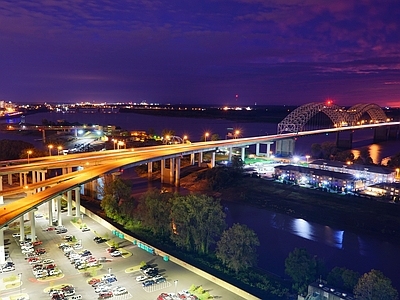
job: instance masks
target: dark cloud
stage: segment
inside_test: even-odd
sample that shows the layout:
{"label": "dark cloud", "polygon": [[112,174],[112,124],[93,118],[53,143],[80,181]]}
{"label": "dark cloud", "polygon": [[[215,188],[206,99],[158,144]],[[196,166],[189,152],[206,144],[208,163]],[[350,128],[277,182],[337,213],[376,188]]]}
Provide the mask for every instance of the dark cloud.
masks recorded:
{"label": "dark cloud", "polygon": [[41,101],[66,102],[71,101],[136,101],[147,100],[153,102],[227,104],[234,101],[237,93],[242,104],[300,104],[312,101],[323,101],[326,97],[337,98],[338,103],[378,102],[382,105],[400,103],[398,78],[400,67],[400,30],[399,26],[400,4],[397,0],[372,1],[364,0],[286,0],[262,0],[152,1],[148,0],[100,1],[65,1],[61,0],[15,1],[0,1],[0,98],[18,102]]}

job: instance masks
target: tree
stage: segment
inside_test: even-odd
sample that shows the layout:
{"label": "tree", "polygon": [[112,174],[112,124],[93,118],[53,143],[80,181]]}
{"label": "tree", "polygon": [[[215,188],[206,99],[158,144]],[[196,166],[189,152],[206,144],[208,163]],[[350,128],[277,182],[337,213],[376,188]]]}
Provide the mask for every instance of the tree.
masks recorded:
{"label": "tree", "polygon": [[25,155],[28,150],[31,150],[35,147],[30,143],[22,141],[14,140],[2,139],[4,140],[0,140],[0,160],[10,160],[19,159],[25,152]]}
{"label": "tree", "polygon": [[299,294],[303,294],[307,291],[308,283],[315,281],[317,275],[316,273],[317,263],[315,258],[310,257],[310,256],[306,249],[302,248],[295,248],[288,256],[285,261],[285,273],[291,277],[293,281],[293,287]]}
{"label": "tree", "polygon": [[354,287],[355,287],[360,277],[359,273],[352,270],[347,269],[343,267],[336,267],[331,270],[327,277],[328,284],[336,287],[342,289],[346,290],[350,292],[353,291]]}
{"label": "tree", "polygon": [[226,225],[225,222],[225,215],[219,200],[203,195],[197,195],[192,194],[185,196],[176,195],[172,198],[171,217],[173,229],[171,238],[175,243],[176,245],[184,248],[189,251],[193,250],[201,254],[208,253],[210,246],[215,243],[216,238],[220,236]]}
{"label": "tree", "polygon": [[133,202],[133,199],[131,197],[131,189],[129,183],[117,176],[115,178],[111,175],[106,175],[108,176],[104,176],[104,183],[103,188],[100,192],[102,195],[101,207],[105,212],[107,216],[114,219],[126,217],[130,217],[133,213],[130,211],[126,211],[133,207],[133,203],[123,203],[126,202]]}
{"label": "tree", "polygon": [[372,269],[370,272],[364,274],[359,280],[353,292],[356,298],[356,299],[371,300],[398,300],[398,293],[396,289],[392,286],[390,278],[385,277],[383,273],[377,270]]}
{"label": "tree", "polygon": [[173,196],[169,193],[160,193],[158,190],[154,189],[149,191],[142,195],[139,202],[138,209],[139,216],[141,221],[144,226],[147,226],[156,236],[157,234],[164,235],[170,232],[171,224],[170,214],[171,208],[170,198]]}
{"label": "tree", "polygon": [[235,224],[231,227],[223,232],[220,241],[217,242],[216,257],[221,260],[223,264],[237,273],[255,265],[257,260],[257,254],[256,249],[260,244],[259,240],[255,232],[245,225]]}

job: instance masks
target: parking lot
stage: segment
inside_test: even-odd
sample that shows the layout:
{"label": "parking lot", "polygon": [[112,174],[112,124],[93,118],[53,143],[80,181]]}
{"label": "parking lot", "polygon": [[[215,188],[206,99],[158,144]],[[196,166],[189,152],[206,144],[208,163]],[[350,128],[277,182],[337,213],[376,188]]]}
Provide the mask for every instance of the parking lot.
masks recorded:
{"label": "parking lot", "polygon": [[[2,273],[1,277],[20,274],[22,285],[18,282],[9,289],[0,283],[0,300],[16,300],[19,294],[24,295],[29,295],[29,299],[69,299],[73,300],[88,299],[107,299],[120,300],[133,298],[138,299],[158,299],[161,294],[166,296],[161,299],[173,299],[173,294],[179,292],[186,293],[192,285],[201,286],[213,296],[223,299],[244,299],[213,283],[169,261],[164,261],[162,257],[153,255],[141,249],[129,242],[113,235],[107,230],[86,216],[84,222],[90,230],[83,231],[71,221],[73,217],[68,217],[63,212],[63,223],[67,231],[57,234],[55,230],[48,230],[48,222],[45,211],[42,217],[36,219],[36,234],[42,243],[26,249],[33,249],[23,255],[18,235],[13,238],[12,234],[20,232],[18,228],[11,228],[5,232],[5,238],[9,240],[7,250],[10,256],[9,261],[14,263],[14,269]],[[93,279],[101,281],[100,287],[93,286],[88,282]],[[44,253],[36,255],[38,249],[46,250]],[[121,254],[111,254],[120,250]],[[107,279],[111,274],[115,279]],[[69,288],[65,293],[61,288]],[[52,295],[48,293],[53,289]],[[111,247],[117,245],[116,249]]]}

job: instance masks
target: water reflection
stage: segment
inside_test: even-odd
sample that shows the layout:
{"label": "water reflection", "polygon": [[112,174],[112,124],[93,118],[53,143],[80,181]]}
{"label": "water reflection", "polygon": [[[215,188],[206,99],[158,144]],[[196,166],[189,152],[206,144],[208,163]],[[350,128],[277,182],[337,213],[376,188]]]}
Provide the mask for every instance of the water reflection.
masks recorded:
{"label": "water reflection", "polygon": [[[372,144],[367,147],[369,154],[375,164],[380,164],[383,157],[381,155],[381,145],[377,144]],[[356,158],[360,156],[360,149],[352,149],[351,151],[354,156],[354,158]]]}

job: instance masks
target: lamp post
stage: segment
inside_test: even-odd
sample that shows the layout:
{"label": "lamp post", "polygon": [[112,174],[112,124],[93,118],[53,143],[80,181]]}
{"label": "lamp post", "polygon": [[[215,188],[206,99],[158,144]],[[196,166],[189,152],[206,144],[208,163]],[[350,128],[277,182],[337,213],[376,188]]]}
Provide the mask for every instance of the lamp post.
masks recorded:
{"label": "lamp post", "polygon": [[112,139],[114,146],[114,151],[116,149],[116,145],[118,141],[114,139]]}
{"label": "lamp post", "polygon": [[187,143],[188,136],[186,135],[184,135],[183,138],[183,143]]}
{"label": "lamp post", "polygon": [[310,155],[306,155],[305,158],[306,156],[306,161],[308,165],[309,161]]}
{"label": "lamp post", "polygon": [[111,274],[112,268],[108,268],[108,274]]}
{"label": "lamp post", "polygon": [[29,158],[30,160],[30,157],[31,153],[32,155],[32,150],[28,150],[27,153],[27,161],[28,165],[30,162]]}
{"label": "lamp post", "polygon": [[53,155],[52,154],[53,145],[49,144],[51,145],[48,145],[49,151],[49,156]]}
{"label": "lamp post", "polygon": [[206,143],[208,136],[209,138],[209,132],[206,132],[204,136],[205,138],[204,142],[205,141]]}
{"label": "lamp post", "polygon": [[235,133],[234,138],[237,139],[238,138],[240,134],[240,130],[235,130]]}
{"label": "lamp post", "polygon": [[175,296],[177,293],[177,288],[178,280],[174,280],[175,290]]}
{"label": "lamp post", "polygon": [[396,174],[395,178],[399,178],[399,176],[400,168],[396,168]]}
{"label": "lamp post", "polygon": [[60,155],[60,153],[62,150],[63,149],[62,146],[58,146],[57,149],[58,151],[58,155]]}

